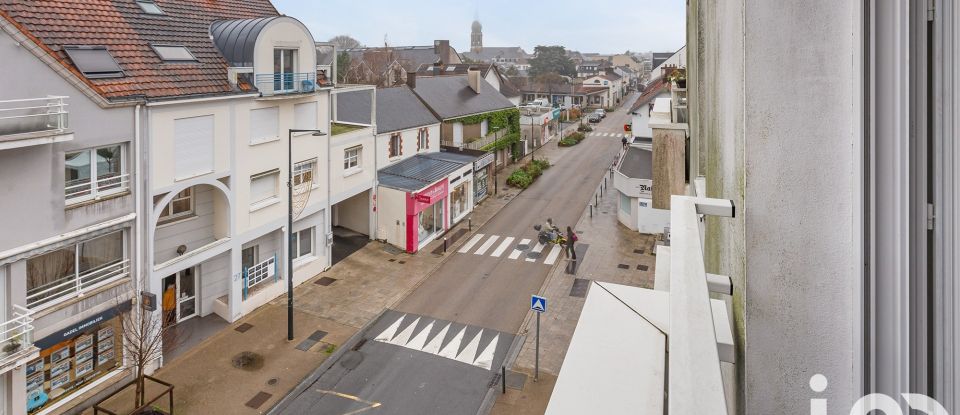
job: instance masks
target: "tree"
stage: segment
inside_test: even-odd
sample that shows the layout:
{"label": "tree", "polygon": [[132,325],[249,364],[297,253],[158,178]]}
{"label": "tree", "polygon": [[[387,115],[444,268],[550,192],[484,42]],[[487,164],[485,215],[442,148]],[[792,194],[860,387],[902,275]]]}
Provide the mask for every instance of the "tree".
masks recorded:
{"label": "tree", "polygon": [[519,75],[519,71],[516,66],[510,66],[504,71],[505,75],[511,76],[515,76]]}
{"label": "tree", "polygon": [[350,49],[355,48],[362,47],[362,44],[357,40],[348,35],[339,35],[330,39],[329,42],[334,43],[339,50]]}
{"label": "tree", "polygon": [[139,408],[145,404],[145,379],[148,366],[162,357],[164,349],[174,348],[181,344],[184,338],[174,325],[164,325],[159,313],[151,312],[144,310],[132,310],[122,314],[120,319],[123,339],[123,346],[126,356],[133,365],[136,389],[134,401],[134,408]]}
{"label": "tree", "polygon": [[563,46],[537,46],[535,49],[535,57],[529,60],[530,66],[529,75],[535,77],[540,74],[553,73],[572,77],[576,76],[576,66],[572,59],[568,56]]}
{"label": "tree", "polygon": [[346,82],[349,71],[351,67],[351,59],[349,54],[345,51],[342,51],[337,54],[336,67],[338,82]]}

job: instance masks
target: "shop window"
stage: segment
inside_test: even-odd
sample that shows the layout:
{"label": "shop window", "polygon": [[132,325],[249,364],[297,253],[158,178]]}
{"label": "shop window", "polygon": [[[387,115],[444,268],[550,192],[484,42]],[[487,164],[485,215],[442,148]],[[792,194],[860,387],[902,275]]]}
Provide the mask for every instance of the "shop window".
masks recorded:
{"label": "shop window", "polygon": [[360,158],[362,150],[362,146],[355,146],[344,150],[344,170],[359,169],[361,166],[360,162]]}
{"label": "shop window", "polygon": [[[166,224],[174,222],[194,216],[194,200],[193,195],[194,193],[192,188],[187,188],[177,194],[173,198],[162,210],[157,224]],[[158,203],[164,196],[160,195],[154,198],[154,203]]]}
{"label": "shop window", "polygon": [[80,296],[87,292],[129,275],[129,262],[125,257],[123,230],[112,233],[62,248],[27,260],[27,307],[34,310],[46,307],[63,300]]}
{"label": "shop window", "polygon": [[124,169],[124,146],[120,145],[109,146],[75,152],[65,153],[65,198],[67,204],[81,202],[125,191],[129,185],[128,175],[123,173]]}
{"label": "shop window", "polygon": [[631,214],[631,208],[630,197],[622,193],[620,193],[620,210],[625,213],[627,214]]}
{"label": "shop window", "polygon": [[466,214],[469,209],[469,191],[468,186],[471,182],[465,182],[454,188],[453,192],[451,192],[450,201],[450,210],[451,224],[460,219],[462,215]]}
{"label": "shop window", "polygon": [[443,230],[443,209],[442,211],[443,202],[441,201],[428,207],[419,213],[418,239],[421,246],[428,241],[435,235],[439,233]]}
{"label": "shop window", "polygon": [[402,155],[402,137],[400,133],[392,133],[389,140],[388,155],[389,158],[396,157]]}

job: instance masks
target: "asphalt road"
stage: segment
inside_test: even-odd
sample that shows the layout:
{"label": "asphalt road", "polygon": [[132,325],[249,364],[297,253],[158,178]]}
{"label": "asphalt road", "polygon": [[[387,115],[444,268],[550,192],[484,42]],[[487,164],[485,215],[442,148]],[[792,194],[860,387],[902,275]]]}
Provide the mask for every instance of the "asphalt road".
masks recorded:
{"label": "asphalt road", "polygon": [[[303,391],[272,412],[286,414],[457,414],[476,415],[500,367],[529,309],[530,295],[538,292],[552,267],[564,261],[561,249],[549,246],[537,252],[534,225],[544,223],[549,216],[560,227],[574,226],[593,196],[621,145],[620,136],[612,137],[592,137],[565,151],[549,170],[477,231],[394,310],[389,310],[364,332],[359,343],[342,345],[349,349]],[[630,120],[625,111],[636,98],[634,93],[626,104],[594,127],[595,132],[623,133],[623,125]]]}

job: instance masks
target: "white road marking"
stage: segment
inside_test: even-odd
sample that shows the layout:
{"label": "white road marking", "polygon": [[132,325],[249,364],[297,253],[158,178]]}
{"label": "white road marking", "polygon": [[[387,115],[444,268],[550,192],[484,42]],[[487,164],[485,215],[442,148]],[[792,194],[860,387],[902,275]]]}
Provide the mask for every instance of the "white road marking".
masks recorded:
{"label": "white road marking", "polygon": [[432,320],[428,325],[421,330],[409,343],[405,345],[406,347],[418,350],[422,350],[425,346],[428,336],[433,327],[434,322]]}
{"label": "white road marking", "polygon": [[[508,258],[511,259],[517,259],[523,252],[523,250],[518,249],[514,249],[512,253],[510,254]],[[522,239],[519,244],[519,245],[528,246],[531,241],[530,239]]]}
{"label": "white road marking", "polygon": [[488,249],[499,239],[499,235],[493,235],[486,240],[474,254],[477,255],[481,255],[485,254]]}
{"label": "white road marking", "polygon": [[472,238],[457,252],[461,253],[465,253],[469,251],[477,242],[484,237],[484,234],[477,234]]}
{"label": "white road marking", "polygon": [[493,257],[500,257],[503,253],[513,241],[516,238],[512,237],[505,237],[501,243],[494,251],[491,255]]}
{"label": "white road marking", "polygon": [[467,345],[457,356],[455,360],[457,360],[468,364],[472,364],[476,359],[476,355],[478,351],[479,346],[479,342],[483,332],[483,330],[480,330]]}
{"label": "white road marking", "polygon": [[433,354],[438,354],[443,341],[448,331],[451,324],[449,322],[422,350],[422,351]]}
{"label": "white road marking", "polygon": [[559,255],[563,249],[560,245],[554,245],[543,264],[550,265],[555,263]]}
{"label": "white road marking", "polygon": [[420,317],[417,317],[414,321],[388,343],[401,346],[404,346],[408,343],[416,325],[419,323]]}
{"label": "white road marking", "polygon": [[466,327],[463,327],[451,340],[437,355],[443,357],[455,360],[459,346],[464,336]]}
{"label": "white road marking", "polygon": [[479,355],[473,365],[489,370],[492,365],[499,337],[499,332]]}
{"label": "white road marking", "polygon": [[531,252],[532,253],[536,254],[536,256],[532,257],[532,258],[528,256],[528,257],[524,259],[528,262],[536,262],[537,259],[539,259],[539,255],[545,247],[543,244],[538,242]]}
{"label": "white road marking", "polygon": [[379,335],[374,339],[377,341],[388,342],[395,336],[398,329],[405,315],[401,315],[393,324],[386,329]]}

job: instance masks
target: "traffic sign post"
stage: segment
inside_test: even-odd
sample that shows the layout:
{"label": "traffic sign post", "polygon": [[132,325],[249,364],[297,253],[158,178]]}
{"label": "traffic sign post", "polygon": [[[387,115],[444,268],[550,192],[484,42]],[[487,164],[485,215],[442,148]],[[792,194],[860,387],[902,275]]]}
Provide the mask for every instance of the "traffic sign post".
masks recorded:
{"label": "traffic sign post", "polygon": [[546,311],[547,303],[547,299],[544,297],[532,295],[531,300],[531,310],[537,313],[535,353],[535,371],[534,382],[538,382],[539,368],[539,361],[540,315]]}

